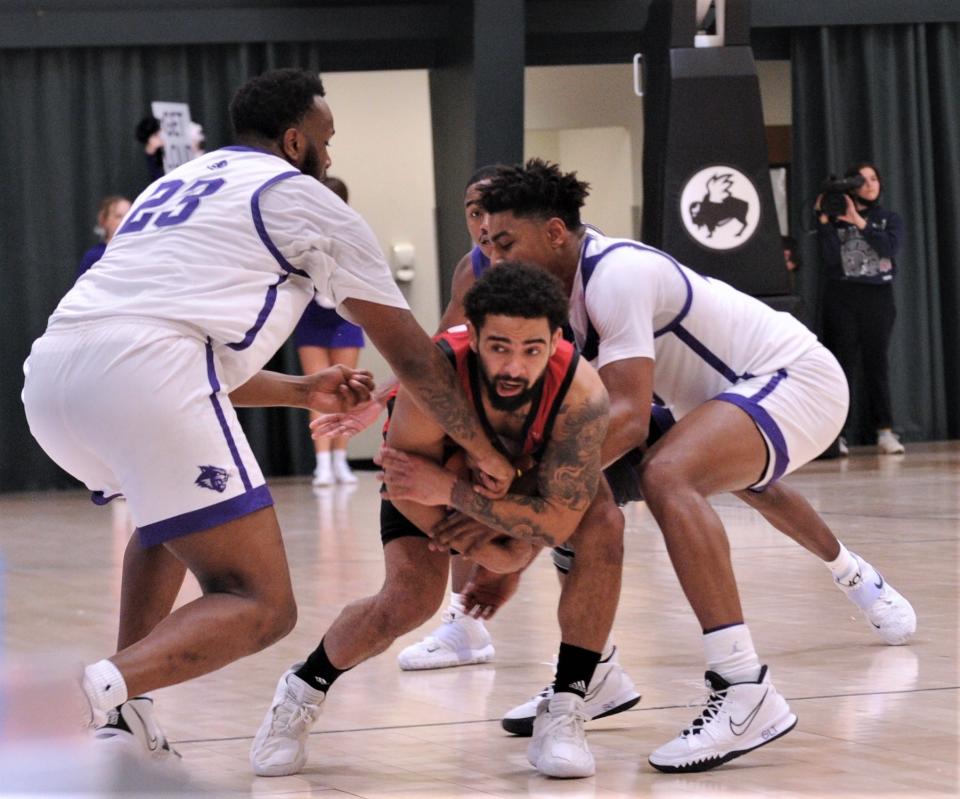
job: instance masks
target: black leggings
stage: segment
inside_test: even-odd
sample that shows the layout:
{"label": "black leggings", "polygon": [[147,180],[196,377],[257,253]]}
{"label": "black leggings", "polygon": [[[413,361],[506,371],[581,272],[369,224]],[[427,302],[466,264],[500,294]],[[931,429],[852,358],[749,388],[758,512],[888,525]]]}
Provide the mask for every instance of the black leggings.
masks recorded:
{"label": "black leggings", "polygon": [[861,367],[866,395],[864,405],[873,429],[890,428],[892,423],[888,362],[888,349],[896,314],[892,284],[877,285],[828,280],[824,305],[825,339],[826,343],[838,359],[852,388],[859,363]]}

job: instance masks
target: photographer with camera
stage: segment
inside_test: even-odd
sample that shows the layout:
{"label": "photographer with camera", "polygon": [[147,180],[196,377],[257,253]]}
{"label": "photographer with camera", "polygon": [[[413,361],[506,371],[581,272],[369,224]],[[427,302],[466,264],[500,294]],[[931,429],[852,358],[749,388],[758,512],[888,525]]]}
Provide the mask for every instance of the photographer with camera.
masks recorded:
{"label": "photographer with camera", "polygon": [[[815,204],[819,250],[828,278],[824,308],[825,340],[841,363],[851,387],[857,364],[861,365],[868,398],[868,411],[877,433],[877,447],[882,454],[901,454],[905,449],[893,431],[888,369],[888,348],[896,314],[892,282],[896,271],[895,258],[903,237],[903,222],[899,215],[880,206],[881,178],[875,164],[863,162],[850,166],[842,180],[830,178],[824,184]],[[840,454],[848,455],[845,437],[840,437]]]}

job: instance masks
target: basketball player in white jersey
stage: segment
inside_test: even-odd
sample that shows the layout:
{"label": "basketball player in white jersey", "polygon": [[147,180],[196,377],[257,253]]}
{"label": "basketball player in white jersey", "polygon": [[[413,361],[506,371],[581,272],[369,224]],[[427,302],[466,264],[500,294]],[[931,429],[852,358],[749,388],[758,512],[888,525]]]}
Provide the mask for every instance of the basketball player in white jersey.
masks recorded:
{"label": "basketball player in white jersey", "polygon": [[801,323],[714,279],[702,277],[661,252],[637,242],[607,238],[581,225],[579,213],[589,186],[543,161],[533,159],[524,166],[502,168],[480,192],[495,264],[509,258],[534,263],[560,277],[570,295],[571,323],[578,347],[597,368],[611,398],[611,422],[601,458],[607,466],[646,442],[653,397],[669,407],[677,421],[644,457],[636,473],[640,489],[665,538],[674,569],[703,629],[710,697],[702,714],[681,734],[651,754],[650,763],[660,771],[683,772],[708,770],[786,734],[797,721],[759,659],[743,617],[724,527],[706,497],[731,490],[761,512],[774,525],[825,561],[836,581],[887,643],[904,643],[915,631],[916,617],[909,603],[865,561],[842,546],[803,497],[777,481],[821,453],[836,437],[846,417],[848,393],[844,374],[833,357]]}
{"label": "basketball player in white jersey", "polygon": [[[335,130],[319,77],[299,70],[278,70],[250,80],[234,96],[230,109],[238,144],[206,154],[165,175],[137,198],[96,269],[84,274],[60,303],[25,365],[24,405],[32,433],[50,457],[94,491],[95,502],[125,495],[137,530],[125,556],[120,639],[117,654],[86,667],[82,680],[90,724],[110,713],[110,729],[148,741],[158,736],[145,692],[191,679],[266,647],[293,629],[296,609],[272,497],[235,416],[234,405],[282,405],[342,411],[369,397],[370,374],[337,367],[308,379],[260,371],[287,337],[316,290],[335,299],[341,312],[363,327],[412,395],[479,464],[491,492],[504,491],[515,471],[484,434],[449,364],[414,319],[367,224],[319,181],[331,162],[327,149]],[[186,566],[197,576],[203,596],[170,614]]]}

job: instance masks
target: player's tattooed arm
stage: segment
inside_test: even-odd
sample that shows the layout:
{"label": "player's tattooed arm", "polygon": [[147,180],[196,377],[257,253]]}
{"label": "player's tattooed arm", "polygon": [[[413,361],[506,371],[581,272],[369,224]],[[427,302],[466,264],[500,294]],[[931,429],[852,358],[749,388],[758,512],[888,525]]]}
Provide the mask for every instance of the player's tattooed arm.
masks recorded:
{"label": "player's tattooed arm", "polygon": [[554,546],[564,541],[572,534],[596,493],[601,471],[601,448],[608,424],[608,397],[603,389],[582,400],[565,403],[558,414],[551,437],[538,471],[538,496],[527,496],[511,493],[499,500],[490,500],[477,493],[469,483],[459,480],[451,490],[451,506],[493,528],[514,538],[545,546]]}

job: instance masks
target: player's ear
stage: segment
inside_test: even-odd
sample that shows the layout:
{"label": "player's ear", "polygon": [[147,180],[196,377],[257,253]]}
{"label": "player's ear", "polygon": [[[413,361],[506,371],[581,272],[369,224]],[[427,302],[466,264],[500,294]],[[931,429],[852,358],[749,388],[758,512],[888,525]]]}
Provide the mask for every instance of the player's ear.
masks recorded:
{"label": "player's ear", "polygon": [[559,344],[563,337],[563,333],[562,328],[558,328],[553,331],[550,342],[550,355],[552,356],[556,351]]}
{"label": "player's ear", "polygon": [[546,235],[551,247],[556,248],[562,247],[566,242],[568,230],[564,222],[559,217],[551,217],[546,224]]}
{"label": "player's ear", "polygon": [[305,138],[303,133],[296,127],[290,127],[285,130],[281,138],[281,148],[286,158],[293,164],[299,166],[302,159],[302,154],[305,148]]}
{"label": "player's ear", "polygon": [[466,323],[469,335],[469,344],[471,349],[474,353],[478,353],[479,341],[479,335],[477,330],[469,320]]}

